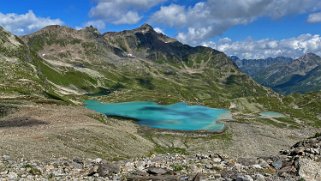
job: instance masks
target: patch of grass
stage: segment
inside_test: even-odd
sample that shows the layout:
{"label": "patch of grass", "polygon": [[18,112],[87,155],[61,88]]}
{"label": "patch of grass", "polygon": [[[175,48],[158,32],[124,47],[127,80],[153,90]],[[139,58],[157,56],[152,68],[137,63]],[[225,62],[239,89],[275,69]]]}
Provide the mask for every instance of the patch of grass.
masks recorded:
{"label": "patch of grass", "polygon": [[71,70],[61,73],[63,72],[58,72],[57,70],[53,69],[46,64],[40,60],[36,61],[37,68],[42,72],[40,76],[53,82],[56,84],[66,86],[74,85],[79,88],[89,89],[94,86],[93,85],[93,84],[97,84],[97,80],[96,80],[92,78],[88,75],[84,73],[82,73],[78,71]]}
{"label": "patch of grass", "polygon": [[28,169],[30,174],[35,175],[42,175],[41,171],[33,166],[34,165],[27,164],[23,167],[27,169]]}
{"label": "patch of grass", "polygon": [[141,87],[151,90],[153,90],[155,87],[153,84],[151,79],[143,78],[138,78],[136,79]]}
{"label": "patch of grass", "polygon": [[173,139],[173,135],[164,134],[158,135],[157,135],[151,130],[142,130],[143,137],[144,137],[148,139],[156,145],[152,151],[151,150],[149,155],[155,154],[168,154],[166,153],[175,154],[180,154],[187,155],[188,153],[186,149],[182,148],[176,147],[172,144],[172,146],[163,146],[154,141],[153,137],[154,138],[157,137],[161,137],[165,138],[166,136],[166,140],[171,140]]}
{"label": "patch of grass", "polygon": [[216,139],[228,141],[231,141],[233,136],[231,135],[233,134],[227,131],[222,132],[224,133],[217,133],[213,134],[208,138],[212,139]]}
{"label": "patch of grass", "polygon": [[100,122],[105,124],[107,121],[106,116],[101,114],[91,114],[87,116],[91,118],[92,118]]}
{"label": "patch of grass", "polygon": [[321,136],[321,133],[315,133],[315,135],[311,137],[308,138],[316,138]]}
{"label": "patch of grass", "polygon": [[165,147],[160,145],[156,145],[153,151],[152,152],[152,153],[163,154],[168,154],[166,153],[175,154],[179,154],[186,155],[187,153],[186,149],[182,148],[174,147]]}
{"label": "patch of grass", "polygon": [[189,167],[187,165],[177,164],[178,163],[174,164],[170,165],[170,166],[173,170],[175,172],[181,171],[185,169],[185,170]]}
{"label": "patch of grass", "polygon": [[257,119],[256,120],[264,124],[266,124],[281,128],[283,128],[287,127],[287,124],[283,123],[281,123],[274,121],[270,119],[266,119],[261,118]]}

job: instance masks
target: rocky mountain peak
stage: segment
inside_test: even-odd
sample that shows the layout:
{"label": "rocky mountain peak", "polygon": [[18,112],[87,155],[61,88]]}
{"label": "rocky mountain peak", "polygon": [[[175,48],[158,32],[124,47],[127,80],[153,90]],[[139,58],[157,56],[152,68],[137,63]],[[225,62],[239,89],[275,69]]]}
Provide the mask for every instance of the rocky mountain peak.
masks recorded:
{"label": "rocky mountain peak", "polygon": [[62,27],[64,26],[56,25],[50,25],[45,27],[41,30],[53,31],[56,30],[64,28]]}
{"label": "rocky mountain peak", "polygon": [[139,27],[136,29],[135,30],[135,31],[139,31],[144,33],[147,32],[156,32],[151,25],[147,24],[143,24],[143,25]]}
{"label": "rocky mountain peak", "polygon": [[57,25],[51,25],[47,26],[43,28],[38,31],[28,35],[22,36],[22,38],[27,37],[31,37],[44,34],[57,34],[61,36],[61,35],[66,34],[71,34],[75,33],[76,30],[73,29],[65,26]]}
{"label": "rocky mountain peak", "polygon": [[239,61],[243,60],[241,59],[237,56],[231,56],[229,58],[234,62]]}
{"label": "rocky mountain peak", "polygon": [[313,62],[317,61],[321,63],[321,57],[313,53],[307,53],[305,54],[301,57],[297,59],[299,62],[309,62],[313,61]]}
{"label": "rocky mountain peak", "polygon": [[85,32],[94,34],[99,35],[100,35],[100,33],[98,29],[92,26],[87,26],[89,27],[86,27],[80,30],[80,31],[84,31]]}
{"label": "rocky mountain peak", "polygon": [[10,35],[12,34],[7,31],[1,26],[0,27],[0,35],[1,37]]}

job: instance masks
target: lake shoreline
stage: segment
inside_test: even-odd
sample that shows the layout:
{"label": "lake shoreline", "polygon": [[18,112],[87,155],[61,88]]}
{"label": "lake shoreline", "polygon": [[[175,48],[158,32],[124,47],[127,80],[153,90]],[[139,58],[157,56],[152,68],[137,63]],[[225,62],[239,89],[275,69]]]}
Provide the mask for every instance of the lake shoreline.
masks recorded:
{"label": "lake shoreline", "polygon": [[225,131],[225,125],[219,121],[233,118],[229,109],[220,109],[197,105],[189,105],[183,102],[167,105],[161,105],[157,103],[144,101],[117,103],[103,103],[91,100],[88,100],[84,102],[86,108],[114,118],[123,119],[135,120],[136,123],[141,126],[146,126],[161,131],[169,131],[185,133],[188,132],[203,133],[220,133]]}

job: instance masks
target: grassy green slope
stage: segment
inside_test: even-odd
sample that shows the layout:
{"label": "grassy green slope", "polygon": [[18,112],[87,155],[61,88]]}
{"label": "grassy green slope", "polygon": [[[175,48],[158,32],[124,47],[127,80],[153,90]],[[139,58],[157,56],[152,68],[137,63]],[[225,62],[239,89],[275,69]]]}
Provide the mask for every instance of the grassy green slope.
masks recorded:
{"label": "grassy green slope", "polygon": [[[47,28],[29,36],[23,37],[24,42],[30,47],[31,64],[34,68],[33,76],[23,75],[22,77],[34,77],[43,90],[42,95],[56,99],[82,101],[86,99],[97,99],[103,101],[113,102],[147,100],[163,103],[172,103],[180,101],[217,107],[229,108],[234,103],[233,113],[252,114],[256,115],[261,111],[267,110],[281,112],[287,115],[287,119],[280,119],[276,126],[294,126],[307,123],[318,127],[316,111],[302,105],[302,109],[293,109],[292,105],[301,98],[284,97],[260,86],[246,75],[240,72],[225,54],[206,47],[191,47],[180,43],[163,35],[158,34],[147,26],[130,31],[100,35],[95,30],[74,30],[63,27],[55,26]],[[235,116],[241,120],[248,118],[243,116]],[[13,75],[20,75],[16,73],[9,73]],[[296,122],[298,119],[301,123]]]}

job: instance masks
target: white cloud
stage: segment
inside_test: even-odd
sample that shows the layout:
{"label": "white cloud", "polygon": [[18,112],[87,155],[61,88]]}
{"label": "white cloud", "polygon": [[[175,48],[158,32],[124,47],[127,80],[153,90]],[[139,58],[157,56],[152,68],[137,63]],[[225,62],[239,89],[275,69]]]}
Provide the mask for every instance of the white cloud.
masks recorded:
{"label": "white cloud", "polygon": [[[185,11],[185,9],[183,6],[172,4],[173,5],[166,6],[162,6],[159,11],[156,12],[152,17],[152,19],[153,21],[163,23],[170,26],[174,26],[183,25],[187,23],[187,19]],[[165,22],[167,23],[164,23]]]}
{"label": "white cloud", "polygon": [[237,41],[233,42],[230,38],[224,38],[216,42],[209,42],[203,43],[204,46],[208,46],[218,50],[226,53],[229,55],[234,55],[240,57],[240,58],[253,59],[272,57],[283,56],[295,58],[299,57],[306,53],[311,52],[316,54],[321,55],[321,35],[302,34],[302,35],[295,37],[286,39],[278,40],[265,39],[259,40],[254,40],[250,39],[243,41]]}
{"label": "white cloud", "polygon": [[206,1],[197,3],[193,6],[188,7],[180,5],[174,4],[166,6],[162,6],[159,11],[155,12],[150,19],[153,22],[170,26],[175,28],[179,31],[177,38],[183,42],[193,44],[198,44],[203,41],[224,32],[232,26],[250,23],[261,17],[268,17],[274,19],[293,14],[297,14],[314,12],[321,9],[321,0],[237,0],[208,0]]}
{"label": "white cloud", "polygon": [[48,17],[47,18],[39,17],[36,16],[33,11],[29,10],[26,14],[20,14],[10,13],[6,14],[0,13],[0,26],[4,27],[6,30],[11,32],[14,34],[18,35],[22,35],[34,32],[46,26],[51,25],[61,25],[64,23],[59,19],[52,19]]}
{"label": "white cloud", "polygon": [[96,0],[97,4],[97,5],[90,10],[90,15],[92,18],[101,20],[115,24],[133,24],[137,23],[142,19],[142,15],[140,13],[145,11],[158,4],[165,1],[166,0]]}
{"label": "white cloud", "polygon": [[321,21],[321,12],[317,13],[310,14],[307,21],[310,23],[320,23]]}

